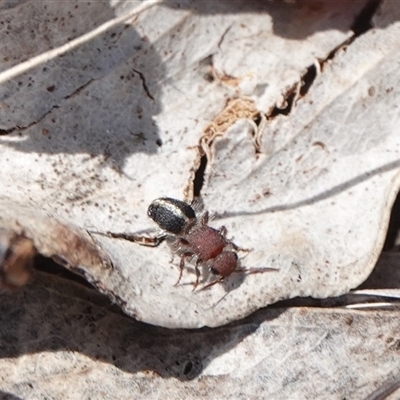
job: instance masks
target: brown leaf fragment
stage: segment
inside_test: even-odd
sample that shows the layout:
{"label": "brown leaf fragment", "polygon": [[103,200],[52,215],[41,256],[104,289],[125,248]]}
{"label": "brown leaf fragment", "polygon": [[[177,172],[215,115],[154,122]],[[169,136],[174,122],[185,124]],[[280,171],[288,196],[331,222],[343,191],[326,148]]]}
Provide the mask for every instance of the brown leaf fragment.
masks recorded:
{"label": "brown leaf fragment", "polygon": [[1,229],[0,232],[0,289],[13,290],[17,289],[26,284],[29,279],[34,255],[35,257],[36,252],[35,248],[31,240],[21,235],[17,234]]}

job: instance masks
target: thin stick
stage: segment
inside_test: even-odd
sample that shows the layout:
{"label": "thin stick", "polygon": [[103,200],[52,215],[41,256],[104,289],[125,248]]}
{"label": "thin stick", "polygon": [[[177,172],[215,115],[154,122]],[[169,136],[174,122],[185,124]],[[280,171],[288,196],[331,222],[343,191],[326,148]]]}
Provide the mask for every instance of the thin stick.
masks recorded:
{"label": "thin stick", "polygon": [[103,232],[94,231],[90,231],[89,234],[98,234],[104,236],[113,237],[111,238],[121,239],[136,243],[140,245],[151,247],[157,247],[160,243],[166,239],[166,235],[162,235],[155,237],[149,237],[126,233],[114,233],[109,231]]}

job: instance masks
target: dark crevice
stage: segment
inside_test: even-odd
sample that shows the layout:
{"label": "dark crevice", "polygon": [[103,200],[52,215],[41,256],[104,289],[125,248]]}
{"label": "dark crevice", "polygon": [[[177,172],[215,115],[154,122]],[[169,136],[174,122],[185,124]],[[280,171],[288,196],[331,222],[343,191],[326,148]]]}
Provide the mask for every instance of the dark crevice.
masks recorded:
{"label": "dark crevice", "polygon": [[13,130],[16,128],[12,128],[8,129],[0,129],[0,136],[4,136],[8,135],[13,132]]}
{"label": "dark crevice", "polygon": [[207,158],[204,154],[201,158],[199,167],[195,173],[195,175],[193,183],[193,189],[194,197],[199,197],[204,181],[204,176],[207,164]]}
{"label": "dark crevice", "polygon": [[261,113],[257,113],[253,118],[254,123],[258,126],[260,126],[261,122],[262,122],[262,118]]}
{"label": "dark crevice", "polygon": [[[350,29],[354,32],[354,35],[343,43],[339,45],[330,52],[325,59],[319,61],[322,70],[325,63],[334,58],[337,52],[341,49],[347,46],[355,40],[355,38],[363,34],[372,28],[372,19],[378,8],[382,0],[371,0],[362,10],[358,16],[355,19]],[[288,90],[285,96],[285,108],[274,107],[269,116],[271,119],[279,115],[288,115],[291,111],[293,103],[296,99],[296,89],[297,85]],[[302,85],[299,92],[300,97],[305,96],[309,90],[317,75],[317,67],[313,64],[307,68],[306,72],[302,78]]]}
{"label": "dark crevice", "polygon": [[301,97],[305,96],[308,92],[317,75],[317,70],[316,65],[312,64],[309,68],[308,66],[306,73],[303,75],[302,80],[302,85],[299,93]]}
{"label": "dark crevice", "polygon": [[138,74],[142,82],[142,85],[144,90],[149,98],[154,101],[155,100],[150,91],[147,85],[144,75],[139,71],[135,69],[133,69],[134,72]]}
{"label": "dark crevice", "polygon": [[191,371],[193,368],[193,363],[190,361],[188,361],[185,366],[184,369],[183,373],[184,375],[188,375]]}
{"label": "dark crevice", "polygon": [[352,37],[348,38],[347,40],[337,46],[329,53],[325,59],[320,59],[318,60],[320,67],[321,71],[323,71],[325,65],[336,56],[337,53],[342,49],[344,49],[355,40],[355,36]]}
{"label": "dark crevice", "polygon": [[383,248],[383,251],[388,251],[392,250],[396,247],[397,243],[396,243],[399,235],[400,229],[400,196],[399,193],[393,205],[386,238]]}
{"label": "dark crevice", "polygon": [[382,0],[371,0],[362,10],[358,16],[355,19],[350,29],[354,32],[355,37],[359,36],[363,34],[372,28],[372,19],[378,8]]}
{"label": "dark crevice", "polygon": [[298,98],[298,96],[301,97],[305,96],[308,92],[315,79],[317,75],[317,65],[313,64],[307,68],[306,71],[301,78],[301,86],[298,92],[298,84],[293,85],[285,94],[285,107],[281,108],[277,106],[274,107],[268,116],[269,118],[273,118],[279,115],[289,115],[293,107],[293,105]]}
{"label": "dark crevice", "polygon": [[[94,79],[90,79],[90,80],[79,87],[70,94],[64,97],[63,100],[67,100],[73,96],[78,94],[88,86],[94,81]],[[59,108],[58,104],[52,107],[55,108]]]}
{"label": "dark crevice", "polygon": [[273,118],[277,116],[278,115],[285,115],[285,116],[289,115],[289,114],[291,110],[296,96],[296,92],[297,84],[296,84],[286,92],[285,96],[284,107],[280,108],[282,107],[275,106],[272,110],[268,116],[269,118]]}
{"label": "dark crevice", "polygon": [[84,286],[89,288],[94,289],[93,286],[88,283],[86,279],[70,271],[54,261],[52,258],[48,258],[41,255],[37,255],[34,260],[33,266],[36,270],[65,279],[76,282]]}
{"label": "dark crevice", "polygon": [[[316,78],[318,73],[317,64],[311,64],[301,78],[301,85],[299,91],[297,83],[287,90],[285,95],[285,99],[282,107],[275,106],[267,116],[270,120],[279,115],[289,115],[298,97],[303,97],[307,94]],[[324,60],[318,60],[322,71],[324,65],[330,60],[333,59],[339,50],[344,48],[353,42],[355,38],[363,34],[372,28],[372,19],[382,0],[370,0],[355,19],[351,27],[354,35],[339,45],[330,52]],[[195,197],[199,197],[204,180],[204,175],[207,164],[207,158],[204,154],[201,158],[200,166],[196,172],[193,184],[194,194]],[[208,65],[212,64],[212,55],[204,60]],[[139,73],[147,93],[144,78],[140,72],[134,71]],[[260,117],[255,117],[254,122],[258,125]],[[231,27],[229,27],[225,32],[223,36],[224,37]]]}
{"label": "dark crevice", "polygon": [[328,55],[325,59],[319,61],[322,70],[325,64],[329,61],[333,59],[338,51],[348,46],[358,37],[365,33],[373,27],[372,23],[372,19],[378,8],[382,0],[371,0],[361,11],[359,15],[355,19],[353,23],[350,28],[354,33],[354,35],[333,49]]}

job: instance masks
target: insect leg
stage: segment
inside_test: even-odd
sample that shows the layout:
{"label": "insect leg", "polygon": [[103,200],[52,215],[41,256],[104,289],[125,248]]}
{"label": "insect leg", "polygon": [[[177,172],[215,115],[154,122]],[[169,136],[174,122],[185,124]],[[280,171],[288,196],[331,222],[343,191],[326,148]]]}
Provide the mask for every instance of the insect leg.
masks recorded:
{"label": "insect leg", "polygon": [[179,283],[182,277],[183,271],[185,264],[185,259],[194,255],[190,252],[186,252],[182,254],[179,267],[180,269],[180,271],[178,279],[174,286],[176,287]]}

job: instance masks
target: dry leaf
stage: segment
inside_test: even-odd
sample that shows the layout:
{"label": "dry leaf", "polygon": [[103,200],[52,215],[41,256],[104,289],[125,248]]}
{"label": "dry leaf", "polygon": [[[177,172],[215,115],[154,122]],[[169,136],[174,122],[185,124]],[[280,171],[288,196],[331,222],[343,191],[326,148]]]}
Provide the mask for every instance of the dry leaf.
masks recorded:
{"label": "dry leaf", "polygon": [[49,398],[83,399],[104,398],[108,399],[213,398],[237,399],[242,398],[295,399],[311,398],[322,399],[364,399],[381,387],[391,389],[399,374],[399,334],[400,324],[397,311],[370,312],[351,310],[326,310],[304,307],[292,308],[268,307],[241,321],[220,328],[193,330],[171,330],[147,325],[133,320],[111,309],[109,301],[94,291],[60,279],[40,274],[35,281],[13,296],[1,295],[0,367],[1,379],[0,387],[3,392],[26,399]]}
{"label": "dry leaf", "polygon": [[[392,203],[399,187],[399,125],[398,102],[400,25],[397,6],[392,2],[383,2],[373,21],[374,28],[355,38],[351,28],[356,16],[367,6],[366,0],[339,4],[328,2],[221,2],[170,3],[166,2],[118,3],[114,9],[106,3],[90,6],[79,3],[26,2],[2,11],[9,24],[2,32],[1,117],[0,157],[3,167],[0,225],[30,238],[40,253],[61,260],[66,267],[81,274],[120,305],[127,314],[146,322],[167,327],[219,326],[243,317],[257,309],[277,301],[298,296],[330,297],[346,293],[367,279],[381,250]],[[165,243],[154,249],[88,232],[138,232],[155,227],[145,214],[150,201],[163,196],[191,200],[194,191],[193,178],[205,153],[208,157],[204,183],[200,191],[206,209],[217,215],[212,226],[225,225],[237,246],[252,250],[238,253],[245,268],[273,267],[280,272],[247,276],[237,274],[206,291],[191,293],[194,276],[188,267],[180,287],[173,287],[178,275],[178,258],[171,262],[171,250]],[[321,69],[307,92],[301,81]],[[17,36],[22,20],[24,32],[37,32],[37,36]],[[31,15],[45,15],[42,26]]]}

